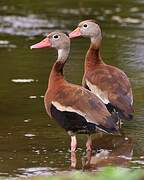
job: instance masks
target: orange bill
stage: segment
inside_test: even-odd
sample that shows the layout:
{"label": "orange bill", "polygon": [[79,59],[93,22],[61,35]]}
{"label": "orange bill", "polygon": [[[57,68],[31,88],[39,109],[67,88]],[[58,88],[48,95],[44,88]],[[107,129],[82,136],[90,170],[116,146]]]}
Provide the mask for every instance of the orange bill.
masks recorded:
{"label": "orange bill", "polygon": [[69,38],[73,38],[81,36],[80,28],[78,26],[75,30],[70,33],[69,34]]}
{"label": "orange bill", "polygon": [[42,41],[31,46],[29,47],[32,49],[36,48],[40,48],[51,47],[51,43],[49,39],[47,38],[43,39]]}

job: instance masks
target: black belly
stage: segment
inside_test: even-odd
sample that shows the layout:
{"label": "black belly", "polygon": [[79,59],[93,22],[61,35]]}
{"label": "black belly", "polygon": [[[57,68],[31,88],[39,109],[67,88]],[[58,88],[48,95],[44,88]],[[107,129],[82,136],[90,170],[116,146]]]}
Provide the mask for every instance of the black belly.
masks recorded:
{"label": "black belly", "polygon": [[87,122],[85,118],[77,113],[73,112],[63,111],[57,110],[55,106],[53,105],[51,105],[51,114],[54,119],[59,123],[59,125],[67,131],[71,131],[75,133],[88,134],[94,133],[96,130],[96,125],[92,123]]}

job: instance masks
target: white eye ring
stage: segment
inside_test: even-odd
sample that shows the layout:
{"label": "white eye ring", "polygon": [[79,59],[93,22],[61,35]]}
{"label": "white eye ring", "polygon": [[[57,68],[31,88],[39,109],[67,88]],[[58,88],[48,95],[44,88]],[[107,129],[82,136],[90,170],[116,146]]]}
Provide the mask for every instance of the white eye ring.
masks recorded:
{"label": "white eye ring", "polygon": [[86,24],[84,24],[83,27],[86,28],[89,26]]}
{"label": "white eye ring", "polygon": [[53,39],[56,39],[54,40],[59,39],[60,36],[56,34],[54,36],[53,34]]}

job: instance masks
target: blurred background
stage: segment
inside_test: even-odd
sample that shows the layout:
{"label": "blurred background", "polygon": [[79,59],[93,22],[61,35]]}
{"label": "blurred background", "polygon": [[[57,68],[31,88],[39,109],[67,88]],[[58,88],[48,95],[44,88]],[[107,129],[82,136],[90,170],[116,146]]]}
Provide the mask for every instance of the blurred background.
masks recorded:
{"label": "blurred background", "polygon": [[[133,121],[126,122],[123,127],[123,131],[127,137],[132,139],[130,160],[128,166],[135,168],[144,167],[144,0],[138,0],[75,0],[71,1],[61,0],[7,0],[9,1],[0,0],[0,176],[24,176],[34,174],[51,174],[60,171],[65,171],[69,169],[70,162],[69,145],[69,136],[57,124],[54,120],[50,119],[46,113],[43,102],[43,97],[47,87],[47,83],[49,74],[57,55],[56,51],[52,49],[46,49],[30,50],[30,45],[34,44],[42,39],[46,33],[59,29],[65,31],[69,32],[74,29],[81,20],[90,19],[96,19],[102,28],[103,36],[103,41],[101,50],[102,56],[105,62],[120,68],[129,76],[132,84],[134,96],[135,116]],[[65,67],[65,75],[68,81],[81,85],[83,70],[84,58],[89,45],[89,40],[82,38],[72,40],[70,57]],[[79,135],[78,162],[78,168],[81,169],[81,158],[85,152],[85,136]],[[97,146],[95,146],[95,150],[104,149],[111,151],[115,148],[115,144],[108,146],[110,136],[105,143]],[[116,139],[117,147],[120,150],[124,143],[118,143],[120,139]],[[98,145],[99,141],[94,135],[93,139]],[[122,153],[128,152],[129,143],[123,152]],[[125,153],[120,156],[126,156]]]}

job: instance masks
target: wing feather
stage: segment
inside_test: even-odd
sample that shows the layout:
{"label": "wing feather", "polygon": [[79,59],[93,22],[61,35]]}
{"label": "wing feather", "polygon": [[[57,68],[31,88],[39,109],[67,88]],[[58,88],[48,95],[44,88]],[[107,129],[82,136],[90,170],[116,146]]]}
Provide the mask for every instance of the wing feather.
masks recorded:
{"label": "wing feather", "polygon": [[106,129],[112,132],[113,131],[117,131],[116,125],[111,115],[107,110],[105,106],[98,97],[97,97],[92,93],[84,88],[80,86],[68,85],[70,86],[66,86],[61,89],[59,89],[52,101],[52,103],[57,109],[61,111],[74,112],[82,116],[86,119],[87,122],[93,123],[98,126],[104,129]]}
{"label": "wing feather", "polygon": [[94,70],[90,72],[87,72],[84,76],[84,80],[87,87],[96,95],[106,104],[110,103],[109,102],[114,106],[120,109],[127,117],[129,113],[130,114],[133,113],[133,106],[132,108],[133,101],[133,97],[132,92],[131,85],[128,78],[124,72],[112,66],[101,64],[103,65],[100,65]]}

